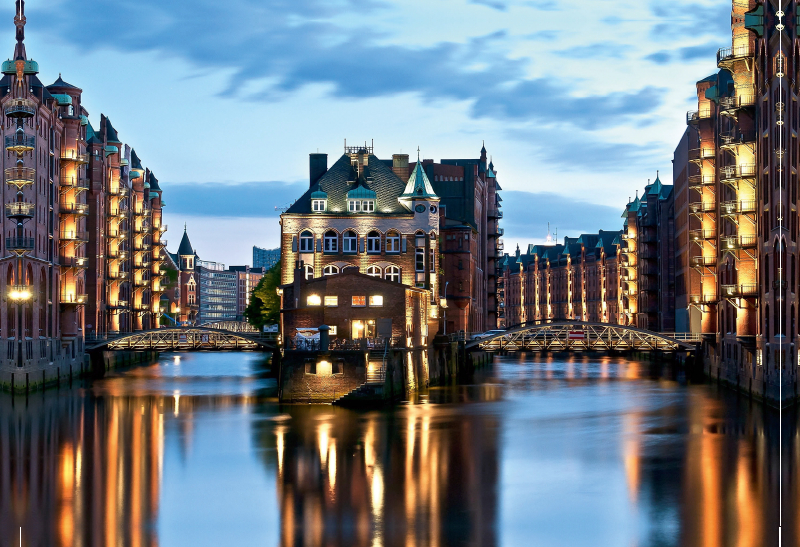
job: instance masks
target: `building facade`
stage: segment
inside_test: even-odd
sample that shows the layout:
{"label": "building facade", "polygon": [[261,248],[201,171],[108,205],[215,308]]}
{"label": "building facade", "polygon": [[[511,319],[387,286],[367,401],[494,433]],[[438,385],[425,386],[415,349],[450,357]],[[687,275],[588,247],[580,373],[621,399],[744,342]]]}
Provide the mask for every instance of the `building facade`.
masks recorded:
{"label": "building facade", "polygon": [[[99,132],[95,132],[89,122],[87,110],[82,106],[82,90],[59,78],[48,87],[38,79],[39,64],[27,57],[24,41],[26,20],[23,0],[18,0],[15,21],[17,42],[12,58],[2,64],[3,77],[0,81],[0,102],[9,123],[3,124],[5,152],[3,163],[4,239],[0,248],[0,288],[4,297],[0,303],[0,331],[5,342],[0,347],[0,380],[4,387],[29,388],[82,369],[85,334],[151,327],[157,310],[159,243],[163,228],[160,221],[160,188],[147,186],[142,169],[137,177],[141,181],[137,195],[113,200],[127,174],[119,140],[108,119],[101,115]],[[108,271],[129,271],[124,265],[112,270],[107,263],[113,260],[110,225],[121,211],[128,211],[123,216],[137,235],[131,237],[131,246],[140,245],[148,258],[133,262],[131,268],[140,272],[127,280],[109,277]],[[130,322],[121,324],[109,309],[124,298]],[[113,291],[111,287],[139,280],[129,298]]]}
{"label": "building facade", "polygon": [[797,55],[798,39],[796,14],[797,1],[786,2],[733,0],[731,16],[732,43],[717,52],[718,72],[696,83],[698,110],[689,113],[686,120],[693,129],[688,138],[688,158],[689,216],[682,218],[678,233],[686,233],[690,242],[685,258],[694,271],[683,280],[689,295],[689,325],[703,334],[708,373],[771,400],[797,396],[797,269],[798,195],[797,168],[798,148]]}
{"label": "building facade", "polygon": [[249,303],[252,292],[256,287],[267,270],[263,267],[237,266],[230,266],[229,270],[236,273],[237,279],[237,287],[236,298],[237,302],[235,319],[238,321],[245,321],[244,313]]}
{"label": "building facade", "polygon": [[262,268],[266,271],[272,268],[276,264],[280,262],[280,248],[272,249],[266,249],[255,246],[253,248],[253,260],[252,258],[253,268]]}

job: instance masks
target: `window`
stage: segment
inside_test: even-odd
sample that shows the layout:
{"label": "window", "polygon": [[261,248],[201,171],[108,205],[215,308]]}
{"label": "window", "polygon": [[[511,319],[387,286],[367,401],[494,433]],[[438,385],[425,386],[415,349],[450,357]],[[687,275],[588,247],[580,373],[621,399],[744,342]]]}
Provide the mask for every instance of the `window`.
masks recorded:
{"label": "window", "polygon": [[385,272],[385,279],[391,281],[399,283],[401,278],[400,275],[400,269],[396,266],[389,266]]}
{"label": "window", "polygon": [[313,234],[309,231],[303,231],[300,236],[300,252],[314,252],[314,239]]}
{"label": "window", "polygon": [[362,202],[362,208],[363,212],[374,212],[374,208],[375,202],[372,200],[367,200]]}
{"label": "window", "polygon": [[366,297],[364,296],[352,296],[352,304],[351,302],[352,307],[364,307],[366,304]]}
{"label": "window", "polygon": [[[338,306],[338,296],[325,296],[324,299],[324,305],[327,307],[334,307]],[[331,334],[335,334],[335,332],[331,332]],[[334,328],[333,326],[332,329]]]}
{"label": "window", "polygon": [[305,279],[308,280],[313,279],[314,275],[314,271],[312,266],[310,265],[305,265],[304,268]]}
{"label": "window", "polygon": [[383,296],[381,295],[370,295],[369,300],[369,306],[372,307],[382,307],[383,305]]}
{"label": "window", "polygon": [[324,276],[328,276],[335,275],[339,273],[339,269],[337,266],[329,265],[330,266],[326,266],[323,270],[323,274]]}
{"label": "window", "polygon": [[324,212],[326,208],[325,204],[325,200],[312,200],[312,211],[317,212]]}
{"label": "window", "polygon": [[361,210],[361,201],[355,200],[350,200],[348,203],[348,211],[351,212],[360,212]]}
{"label": "window", "polygon": [[415,271],[420,272],[425,272],[425,252],[424,248],[417,248],[415,254]]}
{"label": "window", "polygon": [[380,278],[382,273],[380,267],[374,266],[370,266],[367,271],[367,275]]}
{"label": "window", "polygon": [[329,331],[329,335],[336,336],[337,334],[337,327],[334,325],[329,326],[330,330]]}
{"label": "window", "polygon": [[343,236],[343,251],[346,253],[353,253],[357,252],[357,234],[353,231],[346,231]]}
{"label": "window", "polygon": [[330,230],[324,233],[324,252],[337,252],[338,248],[338,234],[334,231]]}
{"label": "window", "polygon": [[307,305],[310,306],[317,306],[321,305],[321,299],[319,295],[309,295],[307,298]]}
{"label": "window", "polygon": [[429,267],[431,272],[435,271],[435,256],[434,249],[430,249],[429,254]]}
{"label": "window", "polygon": [[381,249],[381,239],[380,235],[377,231],[373,231],[368,233],[367,240],[367,253],[380,253]]}
{"label": "window", "polygon": [[386,253],[400,253],[400,236],[398,232],[394,231],[387,232],[386,241]]}

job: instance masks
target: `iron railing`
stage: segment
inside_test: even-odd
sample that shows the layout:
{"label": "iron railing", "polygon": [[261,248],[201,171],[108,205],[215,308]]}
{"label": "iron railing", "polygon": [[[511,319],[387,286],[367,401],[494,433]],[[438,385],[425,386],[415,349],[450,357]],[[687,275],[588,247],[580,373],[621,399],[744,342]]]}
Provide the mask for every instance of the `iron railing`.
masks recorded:
{"label": "iron railing", "polygon": [[22,237],[12,236],[5,239],[7,249],[14,252],[18,252],[33,251],[35,247],[35,239],[30,237]]}

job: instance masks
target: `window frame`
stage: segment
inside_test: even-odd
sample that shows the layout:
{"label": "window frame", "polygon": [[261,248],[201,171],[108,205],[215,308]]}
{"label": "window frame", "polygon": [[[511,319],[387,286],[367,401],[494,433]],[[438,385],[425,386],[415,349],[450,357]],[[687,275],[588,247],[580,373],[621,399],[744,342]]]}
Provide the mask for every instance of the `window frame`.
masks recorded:
{"label": "window frame", "polygon": [[351,307],[366,307],[366,295],[352,295],[351,298]]}
{"label": "window frame", "polygon": [[323,277],[328,276],[339,275],[340,271],[339,267],[334,265],[328,265],[323,268]]}
{"label": "window frame", "polygon": [[383,307],[384,303],[384,299],[383,295],[369,295],[369,299],[368,301],[369,307]]}
{"label": "window frame", "polygon": [[399,232],[393,230],[386,233],[386,253],[399,254],[401,251],[401,237]]}
{"label": "window frame", "polygon": [[325,212],[327,208],[326,200],[322,199],[312,199],[312,212],[318,213],[319,212]]}
{"label": "window frame", "polygon": [[[343,244],[342,248],[344,253],[352,253],[354,254],[358,252],[358,234],[352,230],[348,230],[343,233]],[[348,250],[348,243],[352,243],[352,249]],[[348,234],[352,234],[352,236],[348,236]]]}
{"label": "window frame", "polygon": [[329,230],[324,233],[323,238],[323,252],[328,253],[338,253],[338,233],[333,230]]}
{"label": "window frame", "polygon": [[324,307],[338,307],[338,295],[326,295],[325,297],[324,295],[323,303]]}
{"label": "window frame", "polygon": [[[379,266],[373,265],[367,268],[367,275],[371,277],[382,278],[383,274],[382,267],[381,269]],[[370,270],[375,270],[375,272],[371,273]]]}
{"label": "window frame", "polygon": [[357,213],[361,212],[361,200],[357,200],[353,199],[354,200],[348,200],[348,212],[353,213]]}
{"label": "window frame", "polygon": [[[313,233],[308,230],[304,230],[298,237],[299,242],[298,247],[300,253],[305,253],[314,252],[314,242],[315,238]],[[310,241],[310,249],[304,244]]]}
{"label": "window frame", "polygon": [[[400,283],[402,278],[401,273],[401,269],[398,267],[393,265],[387,267],[384,271],[384,279],[389,281],[396,282]],[[396,279],[392,279],[395,277],[396,275]]]}
{"label": "window frame", "polygon": [[[374,230],[367,233],[367,243],[366,250],[368,254],[380,254],[382,245],[381,244],[381,236],[380,232]],[[375,248],[375,244],[377,244],[377,248]]]}
{"label": "window frame", "polygon": [[361,211],[367,213],[373,213],[375,210],[375,200],[363,200],[361,206]]}
{"label": "window frame", "polygon": [[425,251],[424,247],[417,247],[415,250],[415,272],[419,273],[423,273],[426,271],[425,266]]}

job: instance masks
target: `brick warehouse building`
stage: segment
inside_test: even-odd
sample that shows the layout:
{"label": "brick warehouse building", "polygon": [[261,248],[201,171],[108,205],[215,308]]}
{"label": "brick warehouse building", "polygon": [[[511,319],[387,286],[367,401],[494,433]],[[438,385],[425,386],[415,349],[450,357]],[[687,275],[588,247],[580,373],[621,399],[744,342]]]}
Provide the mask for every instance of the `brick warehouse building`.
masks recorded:
{"label": "brick warehouse building", "polygon": [[[3,127],[5,149],[2,192],[5,214],[2,221],[5,237],[0,243],[0,292],[0,331],[6,343],[0,344],[0,382],[5,387],[32,388],[82,368],[84,334],[120,329],[115,308],[130,318],[129,329],[146,328],[158,311],[160,243],[160,190],[154,177],[140,166],[134,176],[128,173],[121,143],[107,118],[101,116],[99,132],[94,132],[88,120],[88,112],[81,106],[82,90],[59,78],[48,87],[38,79],[39,64],[27,57],[24,42],[26,20],[23,0],[18,0],[15,21],[17,42],[12,59],[3,63],[0,85],[0,101],[8,122]],[[117,225],[130,223],[129,247],[111,244]],[[124,301],[113,287],[133,283],[129,297]],[[137,178],[139,183],[122,196],[124,181]],[[127,281],[120,273],[116,279],[109,272],[128,272]]]}
{"label": "brick warehouse building", "polygon": [[[774,2],[733,0],[731,16],[732,43],[717,52],[718,72],[696,83],[697,110],[687,114],[689,129],[676,152],[675,174],[682,184],[681,213],[677,218],[679,291],[689,298],[681,320],[694,332],[703,333],[707,372],[743,390],[777,402],[782,385],[785,399],[798,397],[797,315],[798,311],[797,278],[798,197],[797,160],[800,150],[796,136],[799,121],[797,94],[799,41],[795,16],[783,17],[784,31],[779,30]],[[786,14],[795,14],[799,6],[796,0],[789,0],[780,8]]]}
{"label": "brick warehouse building", "polygon": [[372,152],[372,147],[347,147],[344,154],[328,169],[327,154],[310,154],[310,188],[281,217],[281,248],[282,284],[293,283],[295,268],[299,266],[307,279],[337,274],[347,267],[357,267],[362,273],[430,291],[434,314],[438,312],[439,296],[438,284],[439,200],[420,164],[413,170],[407,181],[403,181],[392,169],[391,163],[378,159]]}

